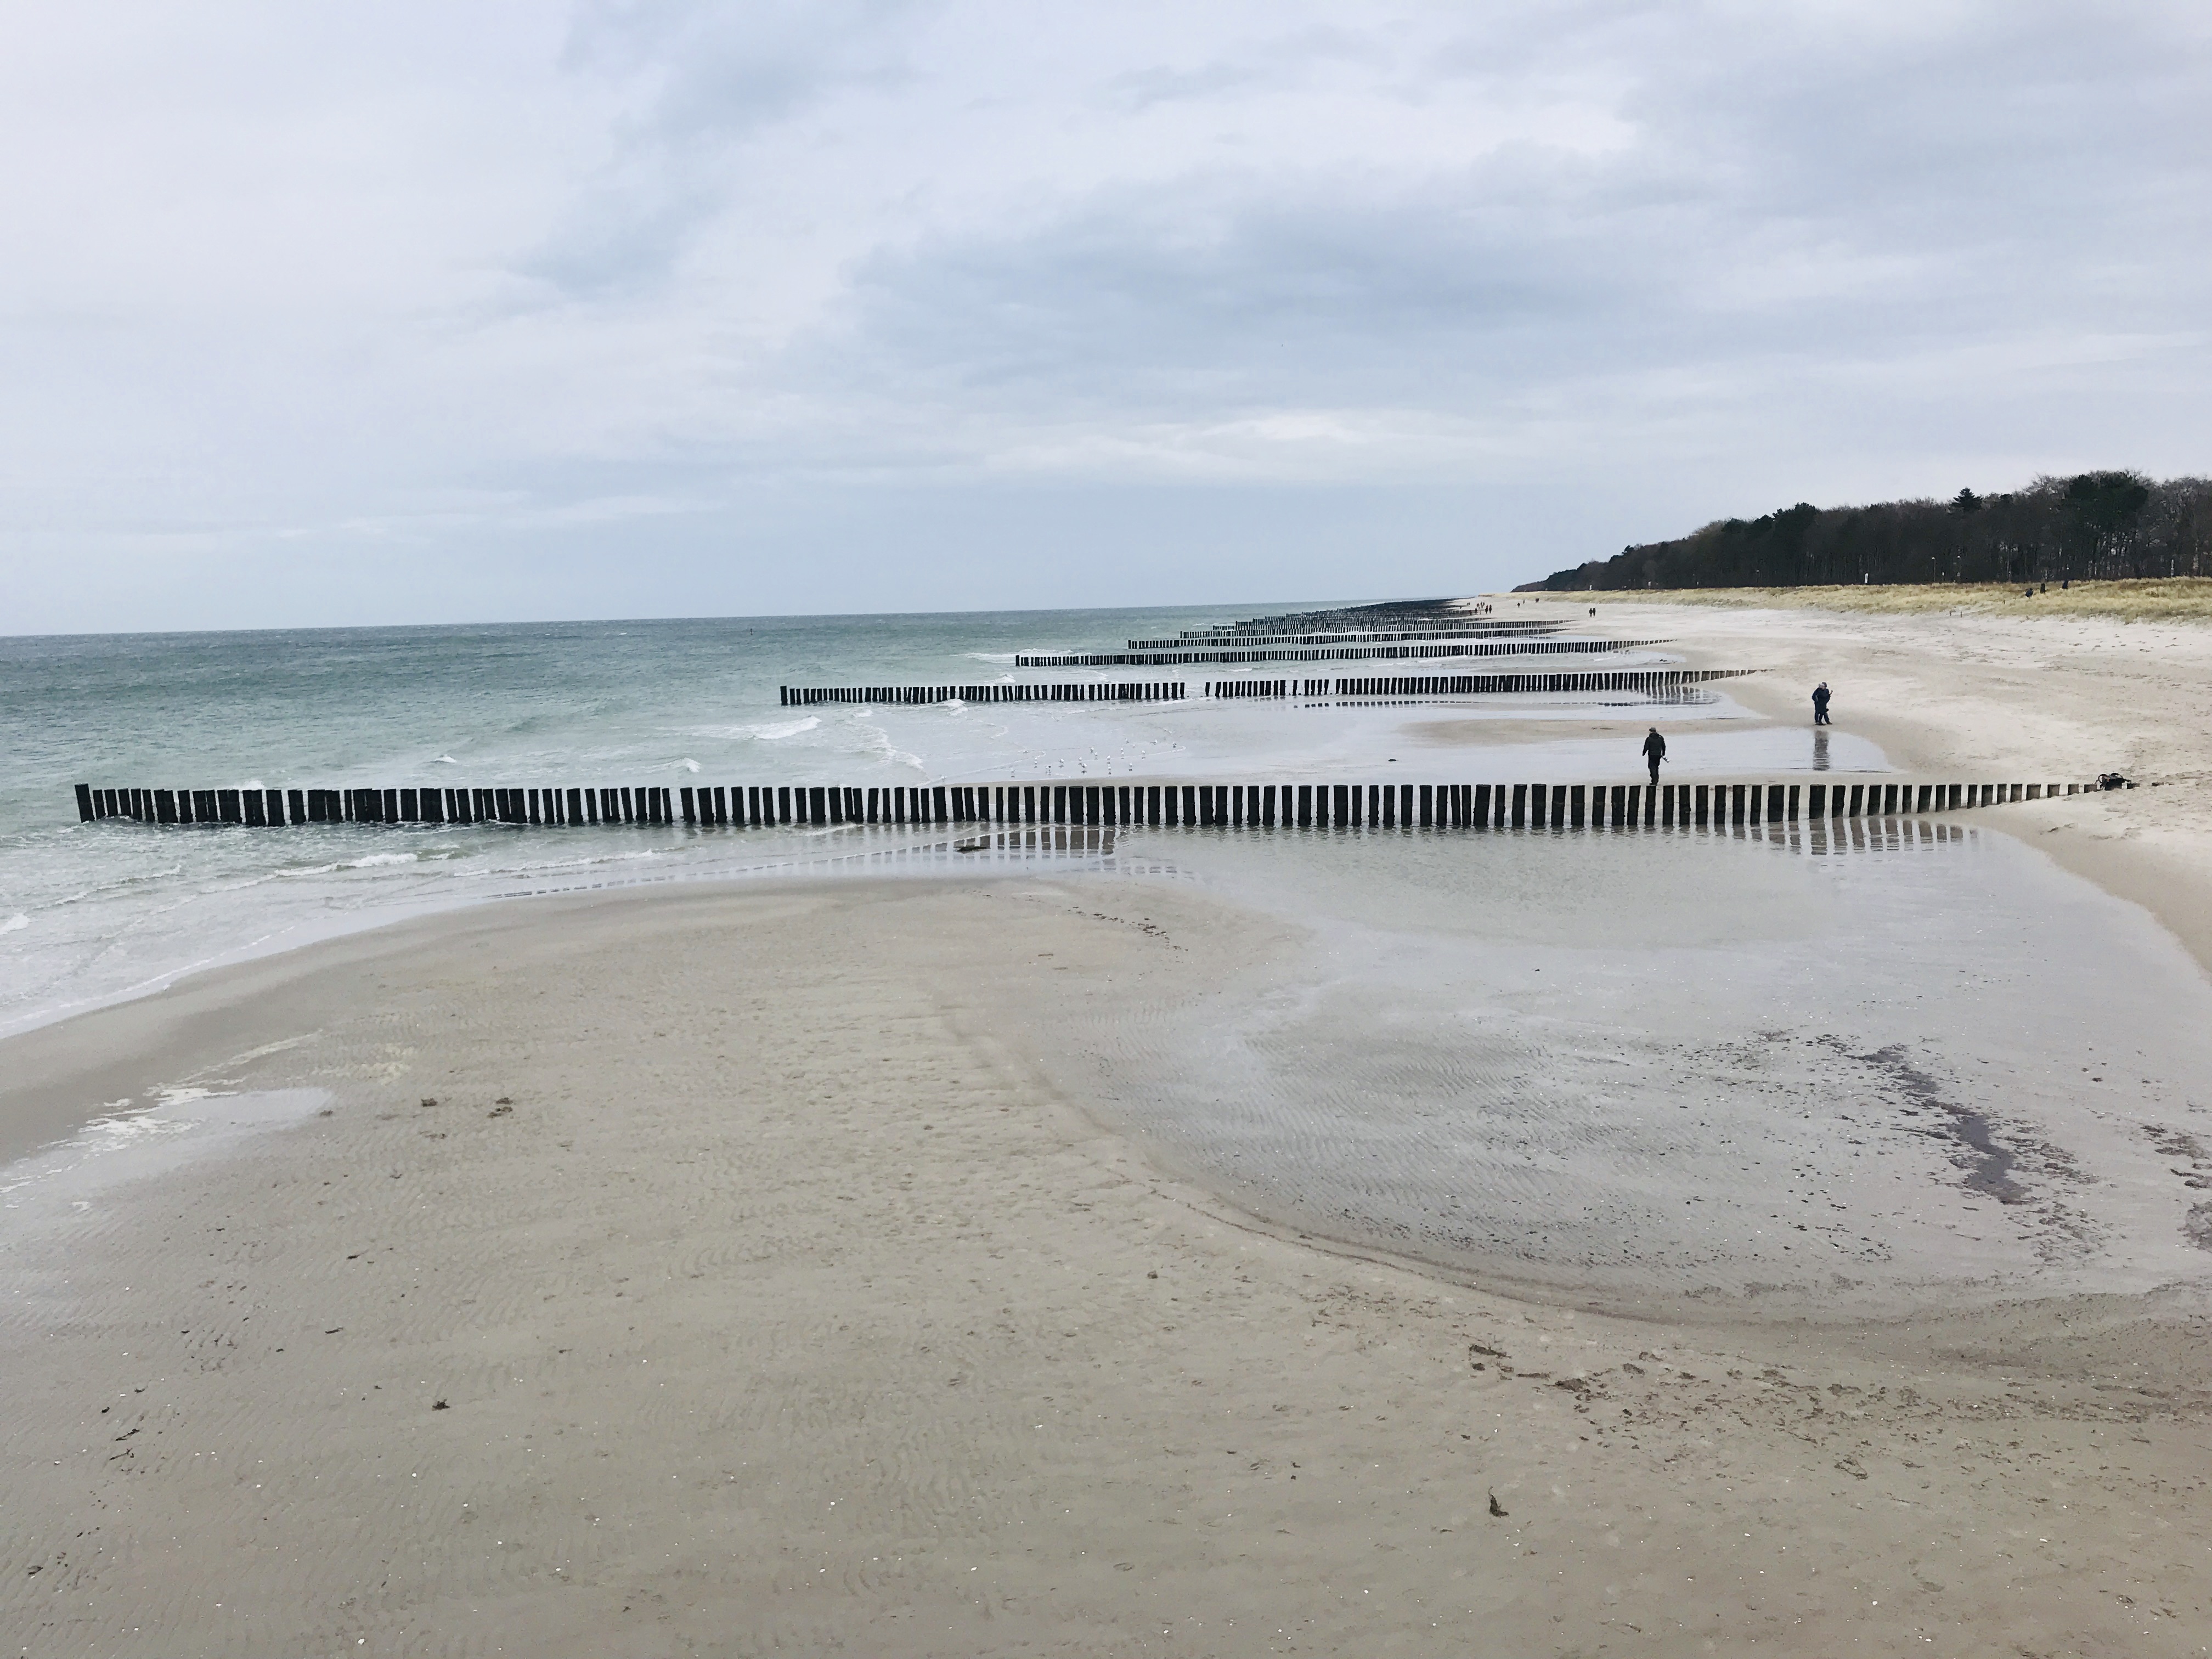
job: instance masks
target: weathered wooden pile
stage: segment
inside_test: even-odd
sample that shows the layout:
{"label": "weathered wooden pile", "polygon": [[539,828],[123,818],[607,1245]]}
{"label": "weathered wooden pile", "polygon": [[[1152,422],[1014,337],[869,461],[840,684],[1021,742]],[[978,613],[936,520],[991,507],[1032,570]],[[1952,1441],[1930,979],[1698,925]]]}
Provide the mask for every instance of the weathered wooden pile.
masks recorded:
{"label": "weathered wooden pile", "polygon": [[732,828],[797,824],[1034,823],[1279,829],[1628,830],[1922,815],[2081,793],[2087,785],[1872,781],[1643,784],[1050,783],[851,787],[807,785],[210,789],[76,787],[82,821],[122,819],[155,824],[266,826],[354,823],[487,823],[515,825],[672,824]]}

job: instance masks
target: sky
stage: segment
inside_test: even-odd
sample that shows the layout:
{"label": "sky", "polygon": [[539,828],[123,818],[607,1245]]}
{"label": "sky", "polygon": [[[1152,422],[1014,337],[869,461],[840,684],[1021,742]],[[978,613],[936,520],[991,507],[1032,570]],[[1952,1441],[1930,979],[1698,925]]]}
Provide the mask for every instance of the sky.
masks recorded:
{"label": "sky", "polygon": [[0,633],[1407,598],[1494,589],[1730,515],[2021,484],[2039,473],[2131,465],[2163,477],[2212,467],[2212,6],[2000,0],[1574,0],[1467,5],[1182,0],[1085,7],[912,0],[553,4],[76,2],[15,13],[0,86]]}

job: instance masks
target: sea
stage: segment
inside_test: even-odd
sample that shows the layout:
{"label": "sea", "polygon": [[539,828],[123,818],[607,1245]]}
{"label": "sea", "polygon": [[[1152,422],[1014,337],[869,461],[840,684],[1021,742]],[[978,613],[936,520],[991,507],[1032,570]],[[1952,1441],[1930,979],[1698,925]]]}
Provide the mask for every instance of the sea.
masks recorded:
{"label": "sea", "polygon": [[[522,893],[808,867],[870,869],[899,842],[808,830],[718,834],[634,825],[563,836],[489,826],[325,826],[271,833],[79,823],[73,787],[594,787],[837,783],[851,786],[1126,777],[1367,777],[1402,711],[1210,702],[780,706],[783,685],[972,685],[1000,681],[1212,680],[1319,671],[1305,664],[1103,670],[1014,670],[1017,651],[1099,651],[1290,605],[1249,607],[609,622],[0,639],[0,1036],[160,988],[181,974],[420,911]],[[1568,745],[1559,754],[1517,759],[1571,771],[1600,761]],[[1770,763],[1747,732],[1724,744],[1748,766]],[[1622,667],[1675,659],[1642,651],[1607,658]],[[1435,711],[1478,718],[1506,711],[1463,704]],[[1572,698],[1521,714],[1571,714]]]}
{"label": "sea", "polygon": [[[1289,1229],[1578,1295],[1864,1297],[1870,1307],[1946,1290],[2139,1289],[2212,1271],[2212,1212],[2172,1171],[2178,1144],[2212,1146],[2212,984],[2152,919],[2058,869],[1997,817],[1623,836],[1295,835],[1135,829],[1075,844],[963,853],[939,830],[863,825],[736,830],[673,826],[333,825],[263,830],[79,822],[72,787],[876,785],[1115,779],[1396,782],[1636,781],[1644,726],[1668,733],[1671,777],[1883,774],[1889,760],[1863,738],[1760,719],[1725,693],[1499,697],[781,706],[780,687],[1230,678],[1393,670],[1353,664],[1016,670],[1018,651],[1091,651],[1328,600],[1200,608],[574,623],[0,639],[0,1036],[156,990],[190,973],[419,914],[521,896],[678,882],[1008,872],[1189,884],[1305,928],[1315,944],[1278,975],[1184,1008],[1097,1011],[1066,1033],[1065,1087],[1240,1206]],[[1679,662],[1663,645],[1607,657],[1607,667]]]}

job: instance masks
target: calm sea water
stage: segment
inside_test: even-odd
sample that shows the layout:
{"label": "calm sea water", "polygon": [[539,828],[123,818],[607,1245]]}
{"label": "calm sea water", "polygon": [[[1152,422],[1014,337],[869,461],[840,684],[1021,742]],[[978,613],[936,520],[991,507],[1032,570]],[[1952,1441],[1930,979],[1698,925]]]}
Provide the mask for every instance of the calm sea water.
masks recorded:
{"label": "calm sea water", "polygon": [[[1284,606],[623,622],[0,640],[0,1033],[154,988],[191,969],[416,911],[518,892],[774,868],[854,852],[816,833],[720,836],[640,828],[558,835],[487,828],[328,827],[275,833],[78,823],[71,786],[292,787],[938,782],[966,779],[1254,775],[1288,767],[1308,775],[1376,775],[1400,747],[1407,710],[1206,704],[781,708],[780,684],[975,684],[1012,678],[1018,649],[1101,648]],[[1024,672],[1052,681],[1286,672],[1194,669]],[[1746,732],[1730,750],[1741,764],[1805,764],[1793,755],[1761,755]],[[1559,775],[1583,775],[1595,761],[1568,745],[1552,761]],[[1572,700],[1522,713],[1573,714]]]}

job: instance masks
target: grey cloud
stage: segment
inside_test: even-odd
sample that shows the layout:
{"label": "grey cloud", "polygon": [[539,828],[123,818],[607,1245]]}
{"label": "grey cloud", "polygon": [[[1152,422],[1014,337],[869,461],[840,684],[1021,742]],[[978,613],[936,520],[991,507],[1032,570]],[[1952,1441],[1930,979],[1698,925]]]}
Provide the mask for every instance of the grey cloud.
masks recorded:
{"label": "grey cloud", "polygon": [[903,30],[934,9],[921,0],[837,0],[827,4],[762,3],[735,7],[684,0],[645,0],[628,5],[598,0],[580,11],[562,58],[568,74],[602,85],[628,85],[635,94],[629,113],[617,126],[615,152],[593,178],[580,185],[567,212],[540,244],[516,260],[518,273],[568,300],[592,300],[633,293],[665,279],[696,237],[724,210],[732,155],[738,147],[851,87],[894,87],[906,74]]}
{"label": "grey cloud", "polygon": [[1371,38],[1337,27],[1302,27],[1267,32],[1241,44],[1234,62],[1218,56],[1188,68],[1158,64],[1115,76],[1104,84],[1104,97],[1115,106],[1136,114],[1162,105],[1206,101],[1224,94],[1248,91],[1283,92],[1311,82],[1316,70],[1335,64],[1358,64],[1376,70],[1386,65],[1390,56]]}
{"label": "grey cloud", "polygon": [[644,78],[653,89],[631,128],[635,141],[666,144],[743,135],[791,116],[838,87],[861,83],[893,85],[907,75],[904,30],[938,9],[925,0],[828,0],[823,3],[763,0],[737,6],[690,0],[643,0],[642,3],[617,4],[600,0],[580,11],[564,59],[572,73]]}
{"label": "grey cloud", "polygon": [[[1577,379],[1680,369],[1735,387],[1729,366],[1790,362],[1814,372],[2053,329],[2153,332],[2191,330],[2207,286],[2204,147],[2190,135],[2207,77],[2157,19],[2100,28],[2094,48],[2069,55],[2080,18],[2033,9],[1986,15],[1986,27],[1845,50],[1772,28],[1698,59],[1686,40],[1644,70],[1624,106],[1638,133],[1626,149],[1587,154],[1518,144],[1463,168],[1395,176],[1208,173],[1147,188],[1103,191],[1037,226],[932,241],[868,261],[854,276],[850,323],[854,371],[1036,407],[1120,410],[1134,418],[1201,417],[1276,402],[1374,401],[1453,411],[1505,394],[1554,392]],[[1656,24],[1649,8],[1589,8],[1576,27],[1649,52]]]}

